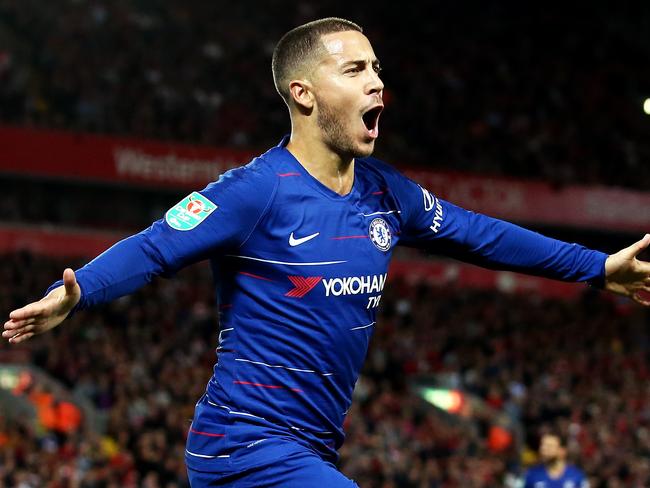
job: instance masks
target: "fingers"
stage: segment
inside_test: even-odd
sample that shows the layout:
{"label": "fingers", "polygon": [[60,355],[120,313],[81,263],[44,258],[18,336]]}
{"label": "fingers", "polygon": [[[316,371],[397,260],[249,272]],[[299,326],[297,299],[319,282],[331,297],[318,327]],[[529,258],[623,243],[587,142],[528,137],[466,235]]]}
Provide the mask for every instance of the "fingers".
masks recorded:
{"label": "fingers", "polygon": [[29,332],[25,334],[19,334],[14,336],[9,339],[9,342],[13,344],[18,344],[27,340],[32,337],[33,337],[34,333],[30,332]]}
{"label": "fingers", "polygon": [[646,234],[642,239],[628,247],[624,251],[630,259],[636,257],[636,256],[650,245],[650,234]]}
{"label": "fingers", "polygon": [[635,302],[647,307],[650,307],[650,290],[649,293],[646,293],[645,296],[638,292],[633,294],[632,298]]}
{"label": "fingers", "polygon": [[36,318],[32,317],[27,319],[21,320],[10,320],[5,322],[4,326],[5,330],[15,330],[27,326],[34,324],[36,322]]}
{"label": "fingers", "polygon": [[58,287],[48,293],[47,297],[10,312],[9,320],[5,322],[2,338],[8,339],[10,343],[16,344],[29,339],[35,334],[39,334],[56,326],[67,316],[70,310],[79,300],[79,289],[74,271],[67,267],[63,273],[63,286]]}
{"label": "fingers", "polygon": [[35,324],[35,319],[30,319],[23,321],[9,321],[4,324],[5,329],[2,333],[2,337],[9,340],[10,342],[14,342],[13,339],[26,334],[34,332]]}
{"label": "fingers", "polygon": [[70,268],[66,268],[63,273],[63,282],[65,289],[66,295],[70,295],[74,293],[76,288],[76,277],[74,271]]}
{"label": "fingers", "polygon": [[17,321],[40,317],[46,311],[47,305],[42,301],[34,302],[14,311],[10,312],[9,317],[12,320]]}
{"label": "fingers", "polygon": [[9,320],[4,323],[4,330],[1,338],[8,339],[10,343],[15,344],[25,341],[34,335],[34,330],[37,322],[40,323],[43,321],[43,317],[47,315],[48,304],[38,301],[13,311],[9,315]]}

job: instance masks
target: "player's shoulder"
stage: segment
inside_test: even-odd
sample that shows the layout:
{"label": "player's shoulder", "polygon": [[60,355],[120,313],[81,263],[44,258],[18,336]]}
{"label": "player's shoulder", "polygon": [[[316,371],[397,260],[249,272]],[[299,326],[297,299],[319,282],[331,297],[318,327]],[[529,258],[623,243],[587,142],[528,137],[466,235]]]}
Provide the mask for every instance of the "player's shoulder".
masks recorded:
{"label": "player's shoulder", "polygon": [[273,171],[271,165],[268,160],[264,159],[263,155],[254,158],[248,163],[238,167],[232,168],[220,175],[220,176],[216,183],[228,181],[245,180],[256,180],[256,182],[263,182],[258,180],[262,180],[267,182],[271,182],[275,180]]}
{"label": "player's shoulder", "polygon": [[357,173],[366,182],[373,186],[377,186],[391,190],[396,193],[400,193],[403,188],[408,188],[412,182],[395,167],[379,159],[373,157],[357,158],[356,163],[359,167]]}
{"label": "player's shoulder", "polygon": [[530,479],[536,479],[545,475],[546,471],[544,465],[540,464],[536,464],[528,468],[526,472],[527,478]]}
{"label": "player's shoulder", "polygon": [[228,192],[234,192],[245,193],[250,198],[257,196],[263,198],[273,192],[277,183],[277,176],[271,163],[261,155],[253,159],[247,164],[230,169],[221,174],[217,180],[209,184],[202,192],[207,195]]}
{"label": "player's shoulder", "polygon": [[398,169],[386,162],[373,157],[365,157],[363,158],[358,158],[354,161],[360,166],[364,173],[370,176],[390,178],[406,178]]}

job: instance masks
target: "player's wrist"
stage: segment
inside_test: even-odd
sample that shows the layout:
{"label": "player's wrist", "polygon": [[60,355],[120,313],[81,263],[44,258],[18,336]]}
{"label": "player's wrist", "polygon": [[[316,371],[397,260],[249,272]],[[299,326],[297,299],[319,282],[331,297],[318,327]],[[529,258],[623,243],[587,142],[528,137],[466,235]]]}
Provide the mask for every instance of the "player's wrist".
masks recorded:
{"label": "player's wrist", "polygon": [[64,284],[53,289],[47,293],[43,299],[50,299],[57,300],[57,302],[62,299],[65,295],[65,289]]}
{"label": "player's wrist", "polygon": [[75,285],[71,293],[69,292],[64,285],[59,286],[48,293],[44,299],[47,300],[54,300],[58,307],[62,307],[67,314],[74,308],[75,308],[80,301],[81,297],[81,290],[78,284]]}

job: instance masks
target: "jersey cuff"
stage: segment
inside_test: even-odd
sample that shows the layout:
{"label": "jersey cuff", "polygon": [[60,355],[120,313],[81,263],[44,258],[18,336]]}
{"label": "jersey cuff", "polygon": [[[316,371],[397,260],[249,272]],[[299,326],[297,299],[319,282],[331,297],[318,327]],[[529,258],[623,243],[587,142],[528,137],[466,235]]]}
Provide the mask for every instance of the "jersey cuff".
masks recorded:
{"label": "jersey cuff", "polygon": [[599,275],[591,279],[586,281],[589,286],[598,289],[604,289],[605,285],[606,277],[606,272],[605,267],[606,261],[609,256],[607,254],[595,251],[598,253],[598,258],[600,258],[601,262],[599,266]]}
{"label": "jersey cuff", "polygon": [[[80,298],[78,302],[69,313],[65,318],[68,319],[75,315],[77,311],[85,309],[85,300],[84,296],[83,287],[79,280],[77,278],[77,284],[79,285],[81,293]],[[63,285],[63,280],[58,280],[49,287],[48,288],[43,296],[47,296],[50,292],[59,287]]]}

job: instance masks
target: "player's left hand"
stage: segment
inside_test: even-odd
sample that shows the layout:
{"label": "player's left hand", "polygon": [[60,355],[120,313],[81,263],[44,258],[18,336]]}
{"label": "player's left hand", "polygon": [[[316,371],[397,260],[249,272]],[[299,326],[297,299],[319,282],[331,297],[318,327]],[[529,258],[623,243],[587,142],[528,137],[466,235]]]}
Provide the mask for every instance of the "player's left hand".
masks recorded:
{"label": "player's left hand", "polygon": [[646,234],[641,240],[626,248],[608,257],[605,264],[606,279],[605,280],[605,289],[614,293],[628,297],[638,303],[646,306],[650,306],[650,263],[638,260],[636,256],[650,245],[650,234]]}

